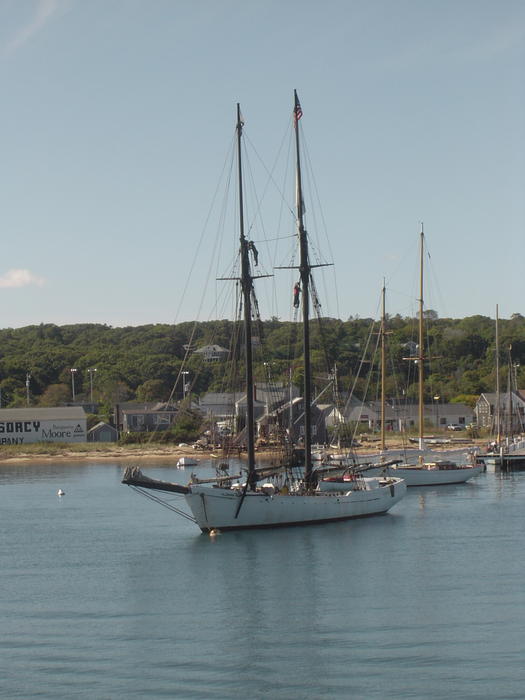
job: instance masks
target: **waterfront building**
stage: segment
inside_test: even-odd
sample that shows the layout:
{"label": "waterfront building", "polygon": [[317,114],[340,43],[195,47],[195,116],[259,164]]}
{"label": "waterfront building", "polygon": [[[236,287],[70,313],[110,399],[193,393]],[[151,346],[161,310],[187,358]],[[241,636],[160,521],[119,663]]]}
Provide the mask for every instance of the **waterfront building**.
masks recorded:
{"label": "waterfront building", "polygon": [[33,408],[6,408],[0,409],[0,445],[17,445],[41,442],[59,442],[72,443],[85,442],[87,433],[87,415],[82,407],[72,406],[67,407]]}

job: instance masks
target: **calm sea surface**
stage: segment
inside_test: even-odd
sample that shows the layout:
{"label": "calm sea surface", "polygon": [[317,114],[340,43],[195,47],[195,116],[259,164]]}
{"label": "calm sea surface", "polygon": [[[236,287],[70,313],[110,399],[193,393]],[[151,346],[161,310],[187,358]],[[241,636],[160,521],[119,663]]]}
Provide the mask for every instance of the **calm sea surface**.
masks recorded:
{"label": "calm sea surface", "polygon": [[[98,699],[129,698],[313,699],[324,698],[524,699],[525,690],[525,473],[484,474],[464,485],[409,490],[408,495],[388,515],[340,524],[205,536],[192,524],[120,484],[123,464],[42,464],[32,463],[21,466],[0,465],[1,599],[0,656],[0,698]],[[190,473],[155,464],[144,472],[167,480],[187,481]],[[60,487],[67,493],[60,499],[56,494]]]}

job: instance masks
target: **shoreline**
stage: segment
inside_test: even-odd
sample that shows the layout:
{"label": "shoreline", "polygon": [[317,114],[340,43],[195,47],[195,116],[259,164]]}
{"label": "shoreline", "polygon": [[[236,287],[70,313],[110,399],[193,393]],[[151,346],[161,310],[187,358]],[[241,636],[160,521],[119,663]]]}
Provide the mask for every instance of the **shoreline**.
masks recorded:
{"label": "shoreline", "polygon": [[[214,451],[195,450],[190,446],[186,447],[153,445],[143,445],[119,446],[114,443],[107,443],[103,448],[99,442],[96,446],[78,449],[71,449],[68,445],[60,444],[54,448],[52,443],[47,443],[45,447],[36,444],[34,450],[0,449],[0,468],[4,464],[35,462],[65,461],[110,460],[141,461],[165,459],[176,460],[182,457],[192,456],[199,461],[206,461],[212,459],[227,459],[220,450]],[[450,451],[467,450],[486,446],[486,440],[474,440],[467,443],[451,443],[427,446],[432,452],[443,452],[444,456]],[[279,450],[269,448],[256,450],[256,458],[268,460],[277,459],[282,455]],[[352,450],[357,456],[364,457],[378,453],[378,447],[376,443],[371,443]],[[393,441],[386,446],[388,450],[400,450],[414,451],[419,449],[415,446],[405,444],[400,441]],[[334,453],[344,454],[350,450],[343,448],[339,450],[328,448]],[[245,458],[247,453],[241,452],[238,457]]]}

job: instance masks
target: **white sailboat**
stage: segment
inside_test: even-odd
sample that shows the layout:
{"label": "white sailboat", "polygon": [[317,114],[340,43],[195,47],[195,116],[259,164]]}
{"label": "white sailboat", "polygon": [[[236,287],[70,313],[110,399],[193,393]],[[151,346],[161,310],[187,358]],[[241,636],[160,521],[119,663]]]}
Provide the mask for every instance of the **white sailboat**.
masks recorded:
{"label": "white sailboat", "polygon": [[337,521],[385,513],[406,494],[406,484],[401,478],[388,476],[356,480],[342,490],[326,493],[317,488],[312,468],[312,437],[310,407],[312,402],[310,371],[309,299],[310,280],[312,267],[309,260],[307,233],[304,225],[299,134],[299,120],[302,115],[301,105],[295,91],[293,118],[295,128],[297,233],[299,241],[304,364],[304,444],[305,462],[303,478],[294,484],[260,481],[255,466],[255,459],[251,330],[253,279],[250,266],[249,243],[244,234],[241,141],[243,126],[239,105],[237,105],[237,149],[239,184],[240,242],[241,271],[240,280],[243,298],[245,335],[248,473],[244,483],[233,483],[233,478],[221,477],[204,483],[193,480],[186,486],[148,479],[137,468],[127,469],[122,482],[139,490],[148,489],[182,494],[191,512],[191,516],[177,509],[178,512],[194,521],[203,532],[289,526]]}
{"label": "white sailboat", "polygon": [[[492,450],[481,457],[481,460],[486,467],[504,469],[511,468],[517,466],[522,467],[525,463],[525,445],[523,439],[515,438],[514,433],[516,419],[513,408],[513,391],[518,392],[517,376],[516,371],[517,366],[512,362],[512,345],[508,349],[508,393],[506,398],[507,408],[506,420],[502,421],[502,408],[501,404],[502,398],[500,389],[499,364],[499,308],[496,304],[496,323],[495,327],[496,343],[495,351],[496,357],[496,390],[495,413],[495,439],[492,445]],[[519,433],[523,428],[522,421],[518,412],[517,416],[519,425]]]}
{"label": "white sailboat", "polygon": [[[420,236],[420,288],[419,311],[419,336],[418,355],[414,358],[404,358],[417,361],[419,392],[419,443],[420,457],[418,462],[413,464],[402,463],[381,465],[376,458],[375,465],[364,465],[351,468],[338,476],[327,476],[319,482],[321,488],[328,491],[337,490],[339,482],[351,479],[352,475],[371,476],[391,475],[401,478],[405,481],[408,487],[421,486],[430,486],[463,483],[482,472],[483,465],[478,463],[474,455],[468,455],[464,464],[448,459],[425,460],[423,455],[425,450],[424,427],[424,363],[426,358],[424,352],[423,277],[424,233],[422,228]],[[386,448],[385,437],[385,323],[385,289],[383,285],[382,306],[381,343],[381,449],[384,454]]]}

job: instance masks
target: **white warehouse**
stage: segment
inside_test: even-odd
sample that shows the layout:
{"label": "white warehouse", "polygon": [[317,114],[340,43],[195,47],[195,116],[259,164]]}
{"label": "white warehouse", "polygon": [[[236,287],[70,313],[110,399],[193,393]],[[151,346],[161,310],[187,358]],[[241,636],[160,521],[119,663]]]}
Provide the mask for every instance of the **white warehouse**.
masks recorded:
{"label": "white warehouse", "polygon": [[86,442],[87,418],[84,409],[80,407],[30,408],[12,408],[0,409],[0,445],[11,445],[41,442]]}

